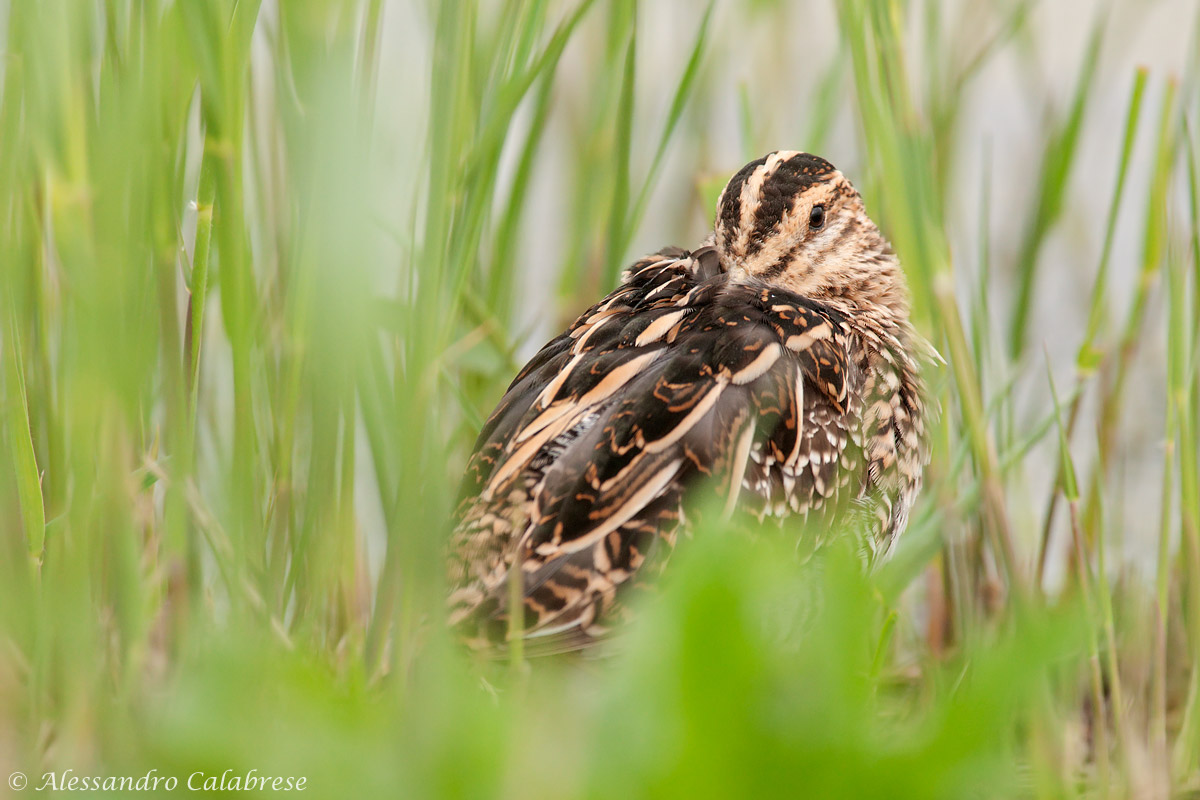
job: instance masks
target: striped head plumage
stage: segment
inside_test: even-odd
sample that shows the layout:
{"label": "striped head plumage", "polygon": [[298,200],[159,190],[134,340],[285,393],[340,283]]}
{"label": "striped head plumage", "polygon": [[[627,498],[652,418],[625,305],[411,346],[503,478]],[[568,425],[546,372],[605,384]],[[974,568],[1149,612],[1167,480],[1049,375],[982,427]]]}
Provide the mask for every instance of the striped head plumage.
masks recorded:
{"label": "striped head plumage", "polygon": [[906,318],[908,311],[903,277],[891,246],[867,214],[860,196],[849,181],[825,159],[806,153],[794,151],[778,151],[746,164],[728,183],[718,201],[714,238],[721,263],[734,280],[756,279],[815,299],[836,300],[858,310],[884,312]]}
{"label": "striped head plumage", "polygon": [[[492,644],[520,628],[530,650],[555,651],[586,646],[626,610],[629,588],[645,583],[665,567],[701,486],[717,486],[727,514],[739,508],[761,520],[807,517],[807,530],[859,530],[869,560],[887,553],[904,530],[928,454],[924,400],[916,353],[920,341],[909,325],[905,283],[897,259],[848,180],[827,161],[806,153],[779,151],[752,162],[736,172],[719,199],[713,235],[693,251],[667,249],[641,259],[623,273],[620,286],[543,347],[517,375],[481,432],[468,466],[449,562],[451,622],[467,629],[468,639]],[[509,623],[511,599],[519,597],[522,619]]]}

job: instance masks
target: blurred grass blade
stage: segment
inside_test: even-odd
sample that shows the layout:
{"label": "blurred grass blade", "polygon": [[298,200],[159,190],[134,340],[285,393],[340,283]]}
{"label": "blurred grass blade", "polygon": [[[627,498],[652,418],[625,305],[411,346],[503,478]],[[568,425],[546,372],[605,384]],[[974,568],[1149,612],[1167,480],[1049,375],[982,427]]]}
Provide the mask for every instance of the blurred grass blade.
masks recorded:
{"label": "blurred grass blade", "polygon": [[1089,478],[1087,498],[1084,509],[1084,527],[1088,530],[1094,529],[1099,514],[1103,482],[1113,464],[1112,454],[1116,432],[1124,406],[1125,390],[1130,367],[1137,353],[1149,299],[1161,271],[1166,242],[1167,208],[1173,158],[1177,141],[1175,133],[1177,83],[1170,79],[1164,88],[1155,148],[1154,167],[1146,199],[1141,260],[1138,278],[1118,343],[1114,350],[1113,378],[1101,397],[1098,424],[1098,455]]}
{"label": "blurred grass blade", "polygon": [[1060,401],[1050,368],[1050,360],[1047,352],[1046,357],[1046,364],[1047,378],[1055,408],[1054,418],[1058,436],[1058,444],[1060,464],[1063,476],[1063,482],[1062,486],[1065,497],[1069,503],[1077,503],[1079,499],[1079,494],[1073,460],[1070,454],[1066,433],[1061,414],[1062,405]]}
{"label": "blurred grass blade", "polygon": [[654,155],[632,209],[624,221],[622,250],[626,250],[633,235],[643,216],[650,194],[657,185],[661,165],[694,87],[707,42],[709,25],[716,0],[710,0],[702,17],[697,35],[683,73],[678,81]]}
{"label": "blurred grass blade", "polygon": [[1096,350],[1095,341],[1107,314],[1107,290],[1109,286],[1109,270],[1118,217],[1130,164],[1130,159],[1137,133],[1148,74],[1146,68],[1139,68],[1134,75],[1134,82],[1131,89],[1115,184],[1107,215],[1100,261],[1092,291],[1086,332],[1077,357],[1077,366],[1081,375],[1086,376],[1092,373],[1098,365],[1102,354]]}
{"label": "blurred grass blade", "polygon": [[509,322],[514,280],[517,274],[514,261],[519,227],[524,215],[530,181],[545,131],[554,82],[548,77],[543,77],[534,101],[530,124],[507,199],[504,205],[504,212],[496,234],[495,254],[488,275],[487,308],[493,309],[498,321],[505,323]]}
{"label": "blurred grass blade", "polygon": [[1092,32],[1078,74],[1069,111],[1061,126],[1050,133],[1041,164],[1037,202],[1029,219],[1016,262],[1017,286],[1010,329],[1010,355],[1015,361],[1022,355],[1028,335],[1027,329],[1033,300],[1039,253],[1047,234],[1061,215],[1078,146],[1084,117],[1095,82],[1106,19],[1102,12],[1094,22]]}
{"label": "blurred grass blade", "polygon": [[202,161],[199,190],[196,205],[197,214],[196,235],[193,263],[188,284],[189,296],[185,333],[185,352],[190,409],[195,413],[200,369],[200,353],[203,336],[204,313],[208,289],[209,265],[216,187],[215,166],[207,154]]}
{"label": "blurred grass blade", "polygon": [[[1189,683],[1183,718],[1172,758],[1175,773],[1182,775],[1194,774],[1200,766],[1200,411],[1200,310],[1200,177],[1193,134],[1186,124],[1183,131],[1187,157],[1186,166],[1190,230],[1188,238],[1193,270],[1188,272],[1181,252],[1168,259],[1168,376],[1167,467],[1164,472],[1164,495],[1159,552],[1158,601],[1164,632],[1167,622],[1165,600],[1170,600],[1169,545],[1169,494],[1171,455],[1175,454],[1179,472],[1180,572],[1186,575],[1185,587],[1191,658]],[[1155,673],[1159,689],[1154,698],[1156,722],[1162,721],[1155,731],[1166,747],[1166,644],[1164,635],[1162,664]]]}
{"label": "blurred grass blade", "polygon": [[44,550],[46,520],[40,475],[33,444],[21,346],[15,311],[8,313],[9,323],[4,338],[5,384],[7,388],[7,414],[13,469],[16,479],[27,552],[34,564],[40,567]]}
{"label": "blurred grass blade", "polygon": [[[1117,218],[1123,197],[1132,151],[1141,117],[1142,102],[1148,74],[1144,68],[1135,71],[1134,82],[1131,89],[1114,189],[1110,202],[1100,260],[1090,299],[1087,327],[1076,357],[1077,385],[1081,385],[1094,374],[1106,352],[1096,344],[1096,339],[1107,319],[1108,307],[1109,268],[1117,224]],[[1044,516],[1036,569],[1036,579],[1039,586],[1044,579],[1049,549],[1051,529],[1057,507],[1057,490],[1063,479],[1061,465],[1054,484],[1053,492]],[[1079,417],[1083,393],[1078,391],[1069,406],[1066,434],[1069,443]]]}
{"label": "blurred grass blade", "polygon": [[[1098,780],[1101,786],[1110,785],[1109,720],[1110,707],[1113,715],[1112,728],[1119,732],[1119,719],[1116,708],[1121,693],[1115,690],[1112,704],[1106,702],[1104,677],[1102,673],[1100,647],[1095,629],[1090,621],[1097,619],[1095,579],[1091,576],[1091,567],[1080,523],[1078,504],[1080,499],[1073,460],[1069,450],[1066,433],[1061,414],[1062,408],[1054,382],[1047,352],[1046,357],[1046,372],[1054,405],[1064,495],[1067,501],[1070,515],[1076,574],[1089,622],[1086,626],[1089,652],[1090,677],[1094,712],[1092,732],[1095,737],[1095,751],[1099,769]],[[1107,677],[1119,687],[1119,673],[1112,673]]]}
{"label": "blurred grass blade", "polygon": [[1025,584],[1017,559],[997,463],[995,444],[985,418],[981,384],[975,368],[954,289],[952,262],[944,225],[945,201],[936,194],[937,155],[929,132],[922,128],[907,81],[907,67],[902,49],[903,13],[893,0],[857,0],[838,5],[843,32],[856,32],[846,36],[852,58],[861,122],[874,168],[878,170],[886,227],[893,239],[914,291],[914,316],[918,323],[935,324],[944,334],[958,401],[983,485],[982,498],[984,527],[1015,597],[1023,597]]}
{"label": "blurred grass blade", "polygon": [[609,216],[606,253],[602,281],[605,288],[613,286],[621,269],[627,237],[626,228],[629,219],[630,175],[635,88],[637,31],[636,18],[630,29],[626,46],[616,121],[616,142],[613,168],[614,186]]}

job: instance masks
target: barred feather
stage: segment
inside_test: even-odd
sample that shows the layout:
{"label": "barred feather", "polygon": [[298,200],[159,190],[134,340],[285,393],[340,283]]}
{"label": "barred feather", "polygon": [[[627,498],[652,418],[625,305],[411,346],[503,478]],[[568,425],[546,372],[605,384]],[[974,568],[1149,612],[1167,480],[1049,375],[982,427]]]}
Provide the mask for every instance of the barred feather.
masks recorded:
{"label": "barred feather", "polygon": [[[640,260],[623,273],[621,285],[548,344],[522,369],[486,423],[469,464],[450,561],[451,622],[469,627],[480,641],[504,637],[511,582],[520,580],[525,633],[556,649],[581,647],[604,631],[603,621],[621,611],[620,598],[629,587],[662,568],[684,524],[688,491],[704,480],[724,487],[728,508],[740,506],[760,516],[844,511],[853,502],[876,516],[869,545],[885,553],[903,530],[927,459],[922,392],[900,272],[889,247],[870,221],[850,184],[824,160],[802,153],[773,153],[742,168],[721,196],[714,239],[692,252],[669,249]],[[822,226],[812,208],[822,205]]]}

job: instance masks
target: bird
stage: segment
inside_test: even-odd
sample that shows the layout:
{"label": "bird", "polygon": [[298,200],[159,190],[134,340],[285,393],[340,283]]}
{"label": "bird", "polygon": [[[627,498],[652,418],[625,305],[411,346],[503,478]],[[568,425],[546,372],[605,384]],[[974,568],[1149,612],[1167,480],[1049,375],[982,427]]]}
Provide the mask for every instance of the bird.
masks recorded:
{"label": "bird", "polygon": [[538,351],[516,376],[483,427],[467,466],[447,561],[449,622],[478,648],[504,648],[515,635],[547,652],[582,649],[605,637],[628,612],[627,595],[662,572],[679,540],[689,534],[695,500],[715,486],[724,515],[745,514],[760,522],[801,517],[819,529],[853,528],[868,561],[885,559],[905,529],[929,456],[927,404],[921,368],[931,347],[911,326],[907,286],[896,253],[866,212],[860,193],[829,161],[803,151],[773,151],[736,171],[718,198],[713,231],[694,249],[667,248],[638,260],[622,273],[619,286]]}

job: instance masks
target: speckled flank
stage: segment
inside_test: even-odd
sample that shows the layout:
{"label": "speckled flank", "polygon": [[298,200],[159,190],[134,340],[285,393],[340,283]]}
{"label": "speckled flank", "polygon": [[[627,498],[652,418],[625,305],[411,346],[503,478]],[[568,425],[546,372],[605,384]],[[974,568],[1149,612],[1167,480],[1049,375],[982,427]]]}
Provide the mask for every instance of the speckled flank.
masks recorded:
{"label": "speckled flank", "polygon": [[518,375],[485,425],[470,463],[449,565],[451,620],[484,645],[505,637],[510,583],[520,574],[525,636],[544,651],[586,646],[622,613],[624,592],[660,572],[684,527],[688,493],[703,478],[725,487],[726,503],[762,518],[795,514],[862,519],[863,545],[874,555],[886,553],[904,529],[927,456],[925,413],[902,274],[892,252],[849,183],[827,160],[784,150],[749,163],[732,178],[719,200],[713,239],[693,252],[671,249],[643,258],[624,273],[621,286],[547,344]]}

